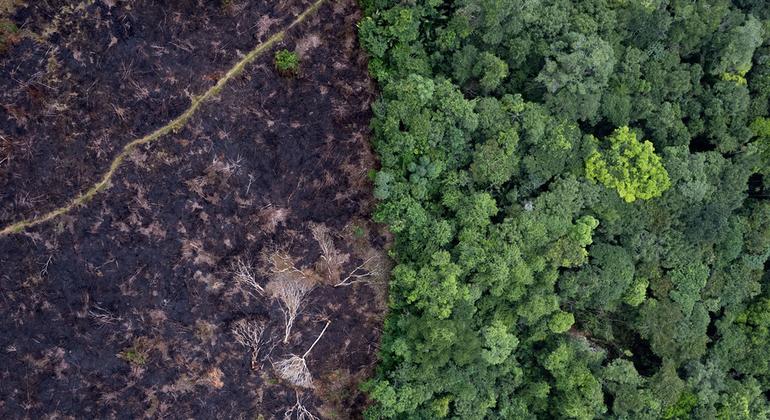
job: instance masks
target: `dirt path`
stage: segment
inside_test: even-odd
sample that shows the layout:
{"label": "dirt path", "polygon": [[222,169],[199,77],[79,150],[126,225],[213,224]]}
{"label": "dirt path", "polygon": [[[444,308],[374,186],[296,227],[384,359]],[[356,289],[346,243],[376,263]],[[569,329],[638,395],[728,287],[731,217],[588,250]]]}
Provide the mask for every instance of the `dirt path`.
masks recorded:
{"label": "dirt path", "polygon": [[273,35],[264,42],[260,43],[227,71],[217,83],[200,96],[192,98],[192,103],[181,115],[146,136],[133,140],[124,146],[122,150],[112,161],[108,170],[97,183],[65,205],[35,218],[20,221],[0,229],[0,236],[21,232],[25,229],[48,221],[63,214],[70,212],[76,206],[84,205],[96,194],[108,188],[111,180],[115,173],[126,158],[136,147],[153,142],[173,131],[175,132],[182,128],[197,111],[200,105],[220,93],[223,87],[232,79],[243,71],[246,66],[263,53],[269,50],[273,45],[282,40],[287,32],[300,23],[317,10],[325,0],[317,0],[286,27]]}

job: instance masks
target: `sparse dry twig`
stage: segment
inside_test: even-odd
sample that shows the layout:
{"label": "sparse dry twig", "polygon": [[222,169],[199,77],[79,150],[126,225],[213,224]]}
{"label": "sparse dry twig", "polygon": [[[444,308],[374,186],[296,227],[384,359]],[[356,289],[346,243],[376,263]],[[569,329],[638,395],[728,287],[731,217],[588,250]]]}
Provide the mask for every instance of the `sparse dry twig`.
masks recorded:
{"label": "sparse dry twig", "polygon": [[[270,233],[274,233],[279,225],[285,224],[291,211],[286,208],[277,207],[270,203],[259,210],[258,215],[259,221],[263,230]],[[254,179],[250,175],[249,188],[253,180]],[[248,187],[247,189],[247,195],[248,193]]]}
{"label": "sparse dry twig", "polygon": [[287,254],[280,252],[272,252],[267,256],[267,260],[270,264],[270,272],[274,274],[279,273],[285,273],[292,272],[302,274],[302,271],[296,268],[294,264],[293,259]]}
{"label": "sparse dry twig", "polygon": [[112,325],[123,320],[121,317],[116,316],[108,310],[96,304],[95,304],[94,309],[88,310],[88,315],[95,320],[95,321],[103,326]]}
{"label": "sparse dry twig", "polygon": [[263,296],[265,292],[264,288],[257,282],[255,271],[252,264],[248,259],[245,259],[238,257],[232,262],[230,270],[233,275],[234,280],[251,294],[255,297]]}
{"label": "sparse dry twig", "polygon": [[327,320],[326,324],[320,334],[308,349],[301,357],[294,354],[273,364],[273,368],[275,369],[278,376],[296,386],[307,388],[313,388],[313,383],[312,376],[306,364],[306,358],[324,334],[331,322]]}
{"label": "sparse dry twig", "polygon": [[49,256],[41,271],[40,272],[40,276],[43,277],[48,275],[48,269],[52,261],[52,256],[53,255]]}
{"label": "sparse dry twig", "polygon": [[254,371],[257,369],[258,359],[260,349],[263,342],[262,338],[265,330],[264,324],[254,321],[240,320],[235,323],[232,329],[232,333],[236,341],[243,346],[251,350],[251,367]]}
{"label": "sparse dry twig", "polygon": [[12,144],[5,136],[0,135],[0,165],[7,162],[10,162],[11,158],[11,154]]}
{"label": "sparse dry twig", "polygon": [[299,392],[295,390],[296,400],[295,405],[287,409],[284,414],[284,420],[291,420],[293,415],[297,420],[319,420],[319,418],[314,415],[308,410],[305,408],[300,399]]}

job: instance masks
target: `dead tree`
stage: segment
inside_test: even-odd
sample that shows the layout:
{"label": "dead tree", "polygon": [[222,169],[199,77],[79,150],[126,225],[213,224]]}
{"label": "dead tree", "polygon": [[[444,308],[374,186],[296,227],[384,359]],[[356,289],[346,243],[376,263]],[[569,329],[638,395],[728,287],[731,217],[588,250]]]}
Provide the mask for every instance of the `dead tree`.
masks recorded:
{"label": "dead tree", "polygon": [[300,312],[304,303],[305,298],[315,286],[315,281],[304,273],[293,266],[293,264],[287,264],[285,260],[281,260],[281,265],[273,265],[272,280],[266,285],[266,290],[273,298],[278,299],[281,304],[281,309],[284,314],[285,322],[285,332],[283,342],[284,344],[288,343],[292,327],[297,316]]}
{"label": "dead tree", "polygon": [[313,237],[317,242],[321,250],[321,256],[316,264],[317,270],[320,274],[327,278],[330,283],[334,284],[339,281],[341,268],[344,263],[348,261],[348,255],[343,253],[336,249],[333,239],[327,227],[321,224],[313,224],[310,228]]}
{"label": "dead tree", "polygon": [[300,399],[299,392],[295,390],[296,400],[295,405],[287,409],[284,414],[284,420],[291,420],[293,415],[297,420],[319,420],[319,418],[314,415],[308,410],[305,408]]}
{"label": "dead tree", "polygon": [[279,377],[287,381],[296,386],[306,388],[313,388],[313,383],[312,376],[306,364],[306,358],[324,334],[331,322],[327,321],[322,331],[313,343],[301,357],[294,354],[273,364],[273,367]]}
{"label": "dead tree", "polygon": [[256,274],[252,264],[249,260],[238,257],[232,262],[230,271],[232,274],[235,281],[252,296],[257,297],[264,295],[265,291],[263,287],[258,283]]}
{"label": "dead tree", "polygon": [[251,351],[251,367],[253,370],[257,370],[258,358],[260,349],[263,343],[263,336],[265,329],[264,324],[254,321],[240,320],[235,323],[232,329],[232,334],[237,342]]}
{"label": "dead tree", "polygon": [[382,256],[378,255],[373,255],[365,260],[351,271],[346,277],[334,285],[334,287],[346,286],[361,282],[366,282],[382,276],[385,271],[385,265],[382,260]]}

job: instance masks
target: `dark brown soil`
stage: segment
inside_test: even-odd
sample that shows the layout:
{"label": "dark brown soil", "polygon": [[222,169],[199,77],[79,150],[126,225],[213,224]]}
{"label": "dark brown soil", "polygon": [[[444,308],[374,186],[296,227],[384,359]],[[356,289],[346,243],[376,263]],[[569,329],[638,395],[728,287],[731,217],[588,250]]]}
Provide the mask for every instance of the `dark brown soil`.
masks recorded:
{"label": "dark brown soil", "polygon": [[[0,418],[283,418],[284,411],[296,402],[295,388],[275,376],[271,363],[290,353],[303,354],[329,319],[329,328],[307,359],[316,388],[297,391],[306,407],[323,418],[357,418],[366,402],[357,387],[374,365],[384,307],[383,285],[379,282],[336,288],[322,281],[311,293],[287,346],[282,344],[283,316],[277,300],[247,294],[228,270],[237,258],[254,261],[260,284],[268,282],[266,255],[279,249],[293,256],[299,268],[313,269],[322,253],[309,228],[321,224],[335,235],[335,245],[346,257],[340,271],[347,274],[368,255],[380,254],[388,239],[379,227],[370,224],[371,196],[367,173],[374,165],[366,133],[373,91],[354,32],[359,13],[353,0],[327,2],[319,12],[292,30],[278,47],[300,52],[302,68],[297,78],[283,78],[272,69],[272,51],[257,59],[212,102],[204,105],[185,128],[133,153],[113,179],[112,187],[81,208],[23,233],[0,238]],[[81,8],[76,2],[36,1],[18,9],[11,18],[25,32],[0,57],[0,227],[55,209],[97,181],[124,144],[161,126],[184,111],[193,95],[205,91],[245,53],[280,29],[311,3],[307,1],[270,2],[233,0],[223,7],[219,1],[101,1]],[[274,344],[263,348],[259,366],[252,370],[249,350],[235,342],[230,328],[241,319],[264,320]]]}

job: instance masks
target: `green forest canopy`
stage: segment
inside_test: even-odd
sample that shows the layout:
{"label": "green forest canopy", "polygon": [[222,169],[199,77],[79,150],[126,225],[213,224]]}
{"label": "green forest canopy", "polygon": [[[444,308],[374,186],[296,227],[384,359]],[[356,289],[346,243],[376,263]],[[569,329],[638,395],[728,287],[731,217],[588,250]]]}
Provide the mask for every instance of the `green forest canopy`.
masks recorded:
{"label": "green forest canopy", "polygon": [[502,418],[762,419],[770,416],[770,133],[770,4],[759,0],[362,0],[365,16],[360,23],[360,41],[370,55],[370,71],[381,87],[381,97],[374,106],[373,141],[383,167],[373,177],[379,205],[375,217],[395,234],[390,300],[377,375],[364,386],[374,402],[366,414],[371,418]]}

